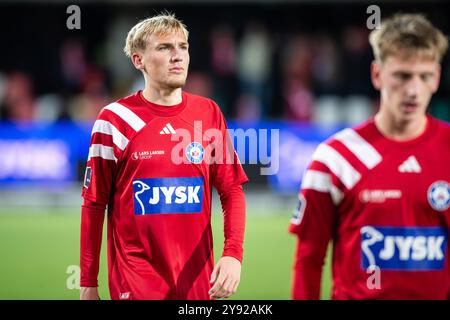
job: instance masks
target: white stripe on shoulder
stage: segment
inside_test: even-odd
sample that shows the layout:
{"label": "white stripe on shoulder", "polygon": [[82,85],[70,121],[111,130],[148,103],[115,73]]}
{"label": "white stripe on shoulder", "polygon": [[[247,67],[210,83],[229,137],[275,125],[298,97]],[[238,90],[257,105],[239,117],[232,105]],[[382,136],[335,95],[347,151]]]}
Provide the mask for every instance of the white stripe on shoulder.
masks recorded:
{"label": "white stripe on shoulder", "polygon": [[90,147],[89,151],[88,162],[91,158],[95,157],[99,157],[102,158],[106,160],[113,160],[117,162],[117,160],[115,156],[114,155],[114,151],[113,147],[110,147],[99,144],[92,144]]}
{"label": "white stripe on shoulder", "polygon": [[382,158],[379,152],[353,129],[348,128],[337,133],[334,137],[342,143],[363,163],[367,168],[372,169],[381,162]]}
{"label": "white stripe on shoulder", "polygon": [[321,143],[313,155],[312,159],[320,162],[327,166],[331,171],[331,172],[337,176],[347,189],[350,189],[360,180],[361,176],[357,170],[339,153],[327,144]]}
{"label": "white stripe on shoulder", "polygon": [[97,133],[101,133],[105,134],[110,135],[112,136],[113,142],[119,149],[123,151],[126,147],[129,142],[129,141],[114,125],[107,121],[99,119],[95,121],[92,131],[92,134]]}
{"label": "white stripe on shoulder", "polygon": [[301,189],[309,189],[321,192],[330,193],[334,204],[337,205],[342,201],[343,195],[342,191],[333,184],[331,178],[329,174],[317,171],[311,170],[307,170],[303,176]]}
{"label": "white stripe on shoulder", "polygon": [[136,131],[140,130],[145,126],[145,122],[133,112],[128,108],[116,102],[108,105],[103,109],[109,110],[116,114],[128,124]]}

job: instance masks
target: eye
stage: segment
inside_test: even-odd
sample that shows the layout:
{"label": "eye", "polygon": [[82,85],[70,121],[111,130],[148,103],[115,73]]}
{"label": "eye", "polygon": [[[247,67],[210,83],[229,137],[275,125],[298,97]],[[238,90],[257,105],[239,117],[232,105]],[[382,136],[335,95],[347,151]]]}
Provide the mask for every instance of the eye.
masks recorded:
{"label": "eye", "polygon": [[411,75],[407,73],[399,72],[400,73],[396,73],[395,72],[394,77],[401,81],[406,81],[410,79],[411,77]]}
{"label": "eye", "polygon": [[431,74],[423,74],[422,73],[421,78],[424,82],[430,81],[428,80],[431,80],[433,75]]}

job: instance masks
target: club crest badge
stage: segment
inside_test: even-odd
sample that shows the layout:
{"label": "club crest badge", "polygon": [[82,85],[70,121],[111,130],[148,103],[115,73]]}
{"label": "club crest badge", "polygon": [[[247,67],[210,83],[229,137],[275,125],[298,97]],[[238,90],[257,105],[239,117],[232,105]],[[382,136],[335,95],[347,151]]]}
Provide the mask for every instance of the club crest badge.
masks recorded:
{"label": "club crest badge", "polygon": [[447,210],[450,206],[450,185],[445,181],[435,181],[429,188],[427,194],[428,201],[430,205],[434,210],[439,211],[443,211]]}
{"label": "club crest badge", "polygon": [[192,142],[187,146],[185,150],[185,154],[188,160],[192,163],[197,164],[201,163],[204,157],[204,150],[203,146],[199,143],[194,141],[195,142]]}

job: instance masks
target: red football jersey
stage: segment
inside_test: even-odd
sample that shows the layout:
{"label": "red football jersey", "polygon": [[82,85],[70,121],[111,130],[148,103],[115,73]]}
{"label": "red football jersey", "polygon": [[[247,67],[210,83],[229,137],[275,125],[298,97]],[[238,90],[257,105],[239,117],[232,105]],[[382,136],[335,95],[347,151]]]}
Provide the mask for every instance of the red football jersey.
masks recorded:
{"label": "red football jersey", "polygon": [[298,244],[294,275],[293,297],[300,299],[319,299],[320,278],[324,257],[329,241],[333,241],[332,275],[333,279],[332,299],[448,299],[450,291],[450,278],[448,237],[450,218],[450,125],[428,116],[426,129],[418,138],[404,142],[393,141],[382,135],[375,126],[373,119],[353,129],[345,129],[319,145],[303,178],[298,209],[291,221],[290,231],[298,235]]}
{"label": "red football jersey", "polygon": [[[212,100],[183,92],[181,104],[168,107],[154,104],[145,100],[141,91],[107,106],[100,112],[93,128],[85,179],[82,194],[85,199],[108,206],[108,274],[111,299],[208,299],[209,281],[214,264],[213,244],[210,220],[211,214],[211,194],[213,185],[220,193],[248,181],[232,146],[227,145],[227,129],[225,120],[219,108]],[[225,243],[224,253],[242,260],[242,238],[236,243]]]}

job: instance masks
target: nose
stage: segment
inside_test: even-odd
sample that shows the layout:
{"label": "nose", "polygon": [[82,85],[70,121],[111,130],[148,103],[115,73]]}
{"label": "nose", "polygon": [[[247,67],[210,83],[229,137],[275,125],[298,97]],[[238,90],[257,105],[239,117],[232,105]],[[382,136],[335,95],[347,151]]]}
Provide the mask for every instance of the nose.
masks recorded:
{"label": "nose", "polygon": [[181,62],[183,59],[181,52],[181,50],[177,48],[174,48],[172,52],[171,58],[171,62]]}
{"label": "nose", "polygon": [[416,77],[412,77],[412,79],[407,83],[406,88],[406,93],[408,97],[413,98],[411,97],[416,97],[418,94],[420,86],[420,79],[419,79]]}

